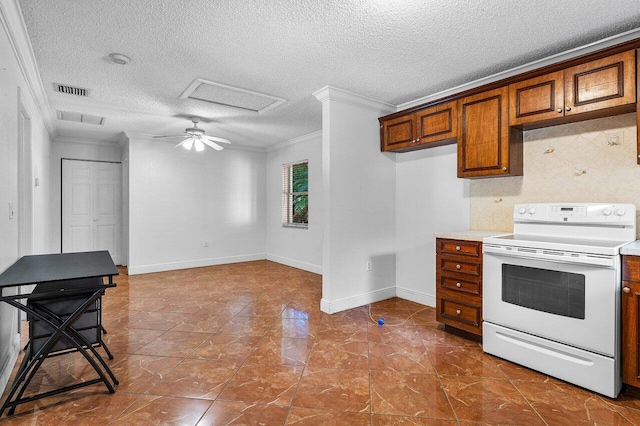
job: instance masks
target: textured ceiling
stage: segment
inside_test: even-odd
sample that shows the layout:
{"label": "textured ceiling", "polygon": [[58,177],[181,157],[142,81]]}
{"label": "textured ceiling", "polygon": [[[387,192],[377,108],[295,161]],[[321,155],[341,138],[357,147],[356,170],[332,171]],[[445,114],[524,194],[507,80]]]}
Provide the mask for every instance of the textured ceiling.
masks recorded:
{"label": "textured ceiling", "polygon": [[[640,2],[636,0],[482,0],[174,0],[19,0],[52,113],[61,110],[107,117],[104,126],[56,120],[57,132],[62,137],[117,140],[121,132],[160,134],[178,134],[191,124],[186,117],[200,116],[207,134],[225,137],[237,144],[264,147],[321,129],[321,105],[311,93],[328,85],[397,105],[522,64],[633,29],[640,26]],[[285,103],[262,114],[179,97],[195,79],[208,80],[286,99]],[[89,97],[83,98],[53,92],[53,82],[89,88]],[[130,65],[117,65],[108,58],[114,51],[131,57]]]}

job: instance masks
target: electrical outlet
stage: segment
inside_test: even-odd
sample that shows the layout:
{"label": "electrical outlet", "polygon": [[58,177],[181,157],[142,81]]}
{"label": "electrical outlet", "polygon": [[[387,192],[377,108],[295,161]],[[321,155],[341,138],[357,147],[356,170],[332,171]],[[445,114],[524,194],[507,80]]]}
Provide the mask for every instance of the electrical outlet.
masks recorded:
{"label": "electrical outlet", "polygon": [[366,264],[366,271],[372,271],[372,263],[371,261],[367,261]]}
{"label": "electrical outlet", "polygon": [[204,243],[204,247],[209,247],[209,245],[208,241],[205,241]]}
{"label": "electrical outlet", "polygon": [[9,219],[13,219],[15,214],[15,213],[13,209],[13,203],[11,202],[9,202]]}

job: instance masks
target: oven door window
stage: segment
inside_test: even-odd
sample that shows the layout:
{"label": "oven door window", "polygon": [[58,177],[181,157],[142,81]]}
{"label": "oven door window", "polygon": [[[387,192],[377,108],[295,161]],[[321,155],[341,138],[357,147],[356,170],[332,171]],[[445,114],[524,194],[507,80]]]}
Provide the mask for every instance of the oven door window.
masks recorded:
{"label": "oven door window", "polygon": [[502,264],[502,301],[543,312],[579,319],[585,319],[585,275],[553,270],[540,269],[507,264]]}

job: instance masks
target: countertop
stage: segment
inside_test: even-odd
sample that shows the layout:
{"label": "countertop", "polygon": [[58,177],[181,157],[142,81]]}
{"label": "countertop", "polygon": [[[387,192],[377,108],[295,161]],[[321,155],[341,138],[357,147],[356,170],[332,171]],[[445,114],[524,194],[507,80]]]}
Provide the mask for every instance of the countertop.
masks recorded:
{"label": "countertop", "polygon": [[633,242],[626,245],[621,248],[620,253],[623,255],[629,255],[640,256],[640,240],[637,240]]}
{"label": "countertop", "polygon": [[461,240],[482,242],[483,238],[491,236],[501,235],[508,234],[508,232],[501,231],[479,230],[461,230],[463,231],[441,232],[437,232],[433,234],[437,238],[441,238]]}

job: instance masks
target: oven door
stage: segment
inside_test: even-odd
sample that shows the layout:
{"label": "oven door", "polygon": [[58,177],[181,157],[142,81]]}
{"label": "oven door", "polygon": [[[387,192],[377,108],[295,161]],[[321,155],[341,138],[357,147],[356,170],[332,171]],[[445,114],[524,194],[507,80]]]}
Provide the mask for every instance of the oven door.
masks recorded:
{"label": "oven door", "polygon": [[491,323],[607,356],[615,356],[619,342],[620,301],[620,256],[600,257],[595,261],[600,265],[586,264],[584,257],[573,262],[570,257],[544,254],[543,250],[532,253],[515,253],[511,250],[485,245],[483,260],[483,320]]}

